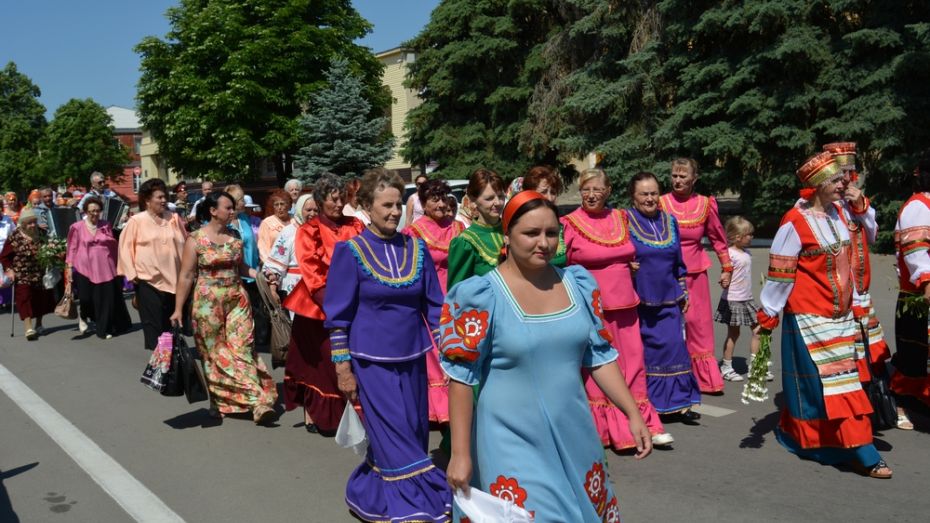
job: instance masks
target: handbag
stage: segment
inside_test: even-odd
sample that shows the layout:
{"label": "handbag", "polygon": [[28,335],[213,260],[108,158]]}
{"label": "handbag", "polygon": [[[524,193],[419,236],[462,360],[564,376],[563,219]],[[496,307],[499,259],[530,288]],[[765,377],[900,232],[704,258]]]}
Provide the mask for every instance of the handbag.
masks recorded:
{"label": "handbag", "polygon": [[72,320],[77,318],[77,306],[72,295],[70,287],[68,288],[54,309],[54,314],[64,319]]}
{"label": "handbag", "polygon": [[58,283],[62,278],[62,273],[60,269],[53,267],[48,267],[45,272],[42,279],[44,288],[50,290],[55,288]]}
{"label": "handbag", "polygon": [[166,347],[170,354],[168,370],[164,377],[164,384],[160,392],[164,396],[174,397],[184,395],[183,375],[181,371],[181,364],[179,358],[179,351],[175,350],[174,339],[173,333],[169,331],[163,333],[159,336],[158,343],[156,350],[162,346]]}
{"label": "handbag", "polygon": [[460,489],[455,492],[453,498],[454,502],[463,513],[474,523],[532,523],[535,519],[527,510],[514,504],[511,500],[502,499],[475,488],[470,488],[467,497]]}
{"label": "handbag", "polygon": [[183,392],[189,404],[209,400],[209,395],[202,360],[196,348],[188,346],[178,327],[173,331],[174,349],[182,378]]}
{"label": "handbag", "polygon": [[[887,372],[876,373],[869,363],[870,381],[865,386],[865,391],[873,409],[871,417],[873,430],[885,430],[896,427],[897,421],[897,406],[895,398],[889,388]],[[871,363],[867,328],[860,325],[861,336],[863,336],[867,361]]]}
{"label": "handbag", "polygon": [[256,284],[263,303],[268,313],[271,327],[270,346],[272,357],[272,368],[284,367],[291,336],[292,323],[288,315],[280,305],[280,301],[276,301],[271,297],[272,291],[263,272],[259,270],[256,280]]}

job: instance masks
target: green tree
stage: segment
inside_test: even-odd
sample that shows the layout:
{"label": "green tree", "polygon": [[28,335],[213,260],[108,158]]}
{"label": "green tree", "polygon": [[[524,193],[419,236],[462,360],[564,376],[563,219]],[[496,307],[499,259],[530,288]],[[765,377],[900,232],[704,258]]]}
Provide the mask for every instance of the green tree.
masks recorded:
{"label": "green tree", "polygon": [[7,189],[18,190],[22,189],[29,178],[33,174],[38,153],[38,145],[46,125],[45,108],[38,100],[40,89],[25,75],[20,73],[13,62],[9,62],[0,73],[0,186]]}
{"label": "green tree", "polygon": [[372,26],[357,13],[349,0],[184,0],[166,12],[172,28],[164,40],[148,36],[135,48],[142,56],[137,98],[141,122],[151,131],[169,165],[182,172],[218,179],[248,179],[255,176],[262,161],[271,161],[281,182],[291,173],[291,156],[298,144],[297,119],[302,110],[301,103],[325,85],[323,75],[333,57],[344,57],[363,78],[364,96],[372,103],[372,114],[381,114],[391,100],[380,85],[381,64],[369,51],[353,42],[368,33]]}
{"label": "green tree", "polygon": [[39,169],[41,179],[33,180],[40,185],[60,184],[71,181],[85,183],[91,173],[98,171],[109,177],[119,177],[122,173],[122,167],[130,161],[129,152],[114,139],[114,130],[111,117],[102,106],[91,99],[71,99],[56,110],[53,119],[48,125],[40,145],[41,155]]}
{"label": "green tree", "polygon": [[360,175],[362,171],[368,168],[381,165],[392,156],[394,139],[386,130],[389,121],[388,117],[370,118],[371,104],[364,98],[362,81],[350,68],[349,63],[342,59],[335,59],[326,74],[328,86],[314,95],[308,113],[300,117],[298,121],[301,148],[294,156],[294,173],[306,181],[315,181],[324,171],[340,175]]}
{"label": "green tree", "polygon": [[420,93],[423,103],[410,111],[406,120],[407,140],[402,153],[409,162],[422,165],[434,160],[439,162],[443,175],[450,178],[465,178],[477,167],[491,168],[506,177],[519,176],[535,162],[557,163],[557,152],[539,144],[531,150],[520,145],[521,131],[537,78],[542,72],[542,47],[556,20],[550,13],[548,0],[446,0],[437,5],[424,31],[403,46],[416,53],[416,61],[410,66],[406,85]]}

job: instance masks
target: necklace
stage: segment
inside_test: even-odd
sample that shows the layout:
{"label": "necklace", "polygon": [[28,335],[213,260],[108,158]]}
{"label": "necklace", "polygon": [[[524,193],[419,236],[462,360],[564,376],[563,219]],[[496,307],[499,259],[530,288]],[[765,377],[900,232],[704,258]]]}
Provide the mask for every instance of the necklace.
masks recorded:
{"label": "necklace", "polygon": [[660,199],[666,211],[674,215],[678,221],[680,227],[694,227],[702,225],[705,221],[708,215],[710,198],[699,195],[693,195],[698,202],[697,207],[694,211],[689,211],[685,208],[689,202],[684,202],[681,208],[675,208],[675,198],[672,193],[668,193]]}
{"label": "necklace", "polygon": [[643,244],[656,248],[665,248],[674,244],[677,240],[674,228],[672,227],[671,216],[669,213],[660,213],[659,220],[661,223],[661,230],[656,228],[654,221],[646,218],[652,231],[651,235],[639,221],[640,212],[635,211],[628,213],[629,217],[630,232],[633,237]]}
{"label": "necklace", "polygon": [[615,246],[625,243],[627,239],[626,231],[620,210],[612,209],[607,214],[599,223],[606,224],[607,229],[606,233],[602,233],[595,228],[594,224],[589,221],[590,213],[583,210],[578,213],[571,213],[566,216],[566,221],[584,237],[588,240],[594,243],[606,246]]}
{"label": "necklace", "polygon": [[[842,249],[842,243],[839,238],[839,234],[829,215],[825,212],[823,213],[834,241],[830,243],[827,237],[822,230],[816,215],[816,211],[811,211],[810,216],[810,221],[813,221],[817,231],[818,241],[820,241],[822,247],[826,250],[834,257],[836,257]],[[823,244],[827,241],[826,245]]]}

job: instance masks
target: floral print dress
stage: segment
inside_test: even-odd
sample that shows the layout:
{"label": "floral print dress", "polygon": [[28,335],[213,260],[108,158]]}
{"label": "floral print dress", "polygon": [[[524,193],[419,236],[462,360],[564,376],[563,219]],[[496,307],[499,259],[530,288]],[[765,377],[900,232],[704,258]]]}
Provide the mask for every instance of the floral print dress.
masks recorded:
{"label": "floral print dress", "polygon": [[239,267],[242,260],[242,239],[232,239],[223,244],[216,244],[209,239],[202,229],[192,234],[196,244],[198,276],[194,286],[192,319],[194,323],[195,341],[202,356],[212,405],[223,414],[265,410],[273,407],[276,400],[275,384],[264,363],[254,351],[254,326],[250,304],[239,274]]}

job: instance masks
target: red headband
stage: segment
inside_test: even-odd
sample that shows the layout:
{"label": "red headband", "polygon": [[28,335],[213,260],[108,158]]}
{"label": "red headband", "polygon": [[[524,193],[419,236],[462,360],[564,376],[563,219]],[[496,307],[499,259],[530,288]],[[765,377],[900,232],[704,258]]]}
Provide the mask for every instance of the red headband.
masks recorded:
{"label": "red headband", "polygon": [[502,230],[504,234],[507,234],[510,222],[513,216],[519,208],[529,201],[538,199],[547,200],[547,198],[538,192],[530,190],[526,190],[518,193],[508,201],[504,208],[502,216]]}

